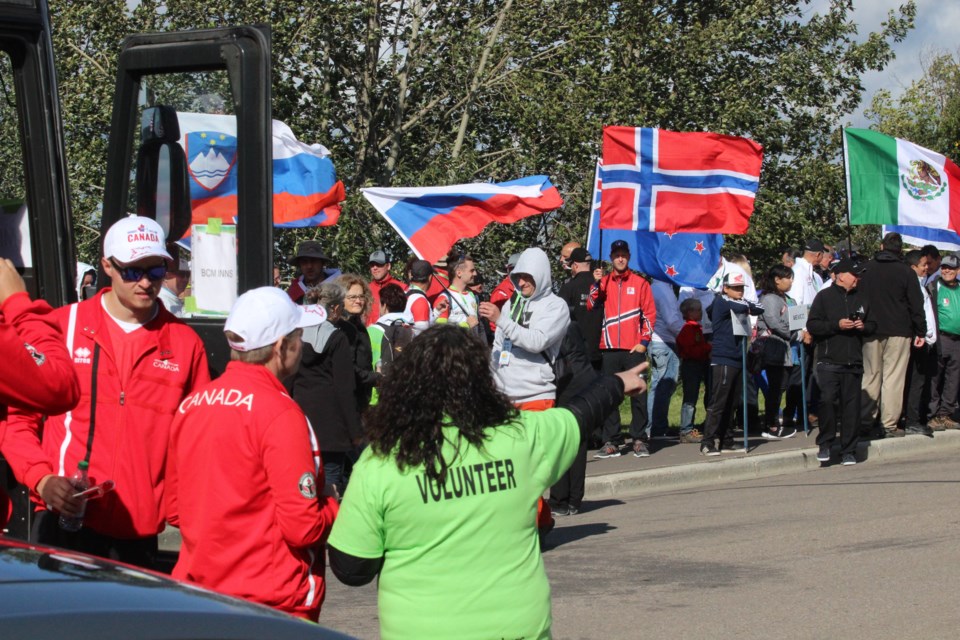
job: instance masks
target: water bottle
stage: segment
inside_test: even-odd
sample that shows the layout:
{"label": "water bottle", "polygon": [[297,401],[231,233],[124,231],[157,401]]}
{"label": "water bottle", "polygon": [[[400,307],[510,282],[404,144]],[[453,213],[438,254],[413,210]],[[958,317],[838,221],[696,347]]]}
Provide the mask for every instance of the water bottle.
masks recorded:
{"label": "water bottle", "polygon": [[[59,519],[59,525],[61,529],[70,532],[78,532],[82,528],[86,506],[86,501],[84,498],[79,515],[71,517],[72,516],[61,515]],[[78,493],[89,488],[88,471],[89,463],[84,460],[78,463],[78,468],[75,474],[70,478],[70,482]]]}

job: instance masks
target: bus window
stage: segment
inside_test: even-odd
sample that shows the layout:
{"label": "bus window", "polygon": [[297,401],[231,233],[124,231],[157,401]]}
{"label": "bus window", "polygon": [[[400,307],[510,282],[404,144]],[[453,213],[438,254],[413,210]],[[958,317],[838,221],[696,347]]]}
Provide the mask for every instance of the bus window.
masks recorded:
{"label": "bus window", "polygon": [[6,52],[0,51],[0,167],[4,167],[0,174],[0,257],[11,259],[18,268],[31,269],[33,265],[28,219],[26,213],[26,199],[23,150],[11,59]]}
{"label": "bus window", "polygon": [[[175,302],[169,296],[175,294],[182,303],[180,315],[187,317],[226,317],[238,293],[237,176],[237,153],[238,135],[228,77],[226,71],[148,74],[141,79],[138,105],[140,116],[137,121],[140,130],[134,138],[140,147],[136,152],[141,156],[150,144],[160,144],[153,163],[137,162],[131,177],[128,208],[157,219],[167,232],[169,240],[176,244],[176,263],[164,287],[169,307]],[[171,200],[181,191],[170,187],[184,172],[177,162],[184,164],[189,201],[185,220],[181,205]],[[173,118],[177,129],[176,144],[162,142],[172,140]]]}

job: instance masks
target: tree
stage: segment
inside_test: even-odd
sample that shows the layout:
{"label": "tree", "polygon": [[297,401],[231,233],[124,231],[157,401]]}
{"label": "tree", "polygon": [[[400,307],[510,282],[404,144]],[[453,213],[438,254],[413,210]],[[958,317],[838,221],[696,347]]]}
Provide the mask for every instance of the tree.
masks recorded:
{"label": "tree", "polygon": [[408,250],[363,200],[357,189],[367,185],[423,185],[507,179],[538,173],[549,175],[567,201],[560,211],[505,227],[495,226],[463,244],[487,271],[500,266],[505,254],[535,243],[555,253],[568,239],[584,239],[603,124],[652,126],[683,131],[708,130],[751,137],[765,146],[765,160],[751,233],[727,239],[730,246],[766,261],[810,232],[838,236],[843,200],[839,137],[840,121],[860,104],[864,71],[883,68],[892,56],[891,46],[911,28],[916,7],[910,2],[859,43],[849,0],[833,0],[824,15],[807,15],[805,0],[542,0],[518,2],[503,0],[327,0],[318,2],[217,0],[143,0],[131,14],[120,0],[90,4],[53,0],[58,58],[75,193],[84,204],[77,215],[89,214],[103,160],[102,137],[107,126],[110,86],[100,69],[111,70],[124,31],[197,28],[261,22],[272,25],[274,117],[287,122],[302,140],[328,145],[349,193],[338,227],[281,234],[280,252],[289,252],[297,238],[322,238],[346,269],[362,270],[370,250],[383,247],[398,257]]}

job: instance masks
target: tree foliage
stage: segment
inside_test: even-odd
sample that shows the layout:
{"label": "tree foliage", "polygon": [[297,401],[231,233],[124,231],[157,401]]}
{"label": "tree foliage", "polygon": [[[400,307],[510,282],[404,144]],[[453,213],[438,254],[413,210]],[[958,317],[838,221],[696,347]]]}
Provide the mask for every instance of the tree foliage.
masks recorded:
{"label": "tree foliage", "polygon": [[438,0],[319,0],[307,3],[291,0],[143,0],[131,13],[123,0],[83,3],[51,0],[78,225],[97,210],[115,63],[122,35],[135,31],[201,28],[250,23],[270,24],[273,32],[273,116],[288,123],[301,140],[326,144],[349,191],[341,222],[334,228],[282,233],[280,252],[288,252],[299,237],[319,237],[348,269],[361,269],[370,250],[382,247],[400,256],[408,250],[363,200],[357,189],[366,185],[426,185],[508,179],[537,173],[548,174],[567,202],[560,211],[505,227],[495,225],[464,245],[488,270],[499,266],[508,253],[535,244],[554,252],[569,239],[585,240],[595,161],[599,154],[603,124],[651,126],[682,131],[710,131],[751,137],[766,147],[763,171],[751,232],[727,241],[734,248],[766,260],[811,232],[837,238],[843,206],[839,127],[860,104],[864,71],[882,69],[892,56],[891,46],[911,28],[915,11],[913,1],[890,15],[879,31],[859,38],[850,0],[833,0],[824,14],[812,14],[805,0]]}

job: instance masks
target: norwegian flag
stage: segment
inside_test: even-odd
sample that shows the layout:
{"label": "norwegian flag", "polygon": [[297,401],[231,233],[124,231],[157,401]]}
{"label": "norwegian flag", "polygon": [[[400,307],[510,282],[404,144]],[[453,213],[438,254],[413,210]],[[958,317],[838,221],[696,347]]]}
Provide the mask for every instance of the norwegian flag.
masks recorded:
{"label": "norwegian flag", "polygon": [[600,178],[601,166],[598,162],[594,186],[594,200],[591,213],[587,244],[587,249],[591,256],[605,260],[609,255],[610,246],[614,241],[622,240],[627,243],[630,253],[629,265],[631,269],[647,274],[653,278],[681,286],[705,288],[719,265],[724,238],[722,234],[652,232],[644,230],[601,230],[599,225],[601,205],[607,191]]}
{"label": "norwegian flag", "polygon": [[603,193],[600,227],[606,229],[629,229],[667,232],[746,233],[753,209],[762,163],[762,147],[749,139],[712,133],[682,133],[649,128],[610,126],[603,129]]}

